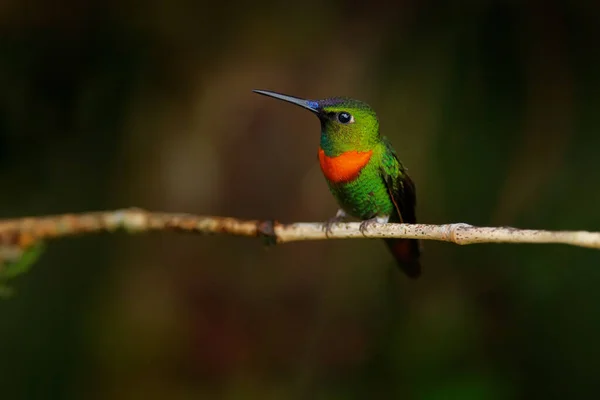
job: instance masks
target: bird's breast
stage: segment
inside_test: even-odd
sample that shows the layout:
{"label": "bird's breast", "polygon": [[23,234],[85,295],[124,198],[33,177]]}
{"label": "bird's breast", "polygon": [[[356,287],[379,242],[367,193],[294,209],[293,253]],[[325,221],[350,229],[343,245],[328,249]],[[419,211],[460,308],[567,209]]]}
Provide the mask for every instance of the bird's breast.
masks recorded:
{"label": "bird's breast", "polygon": [[349,182],[357,178],[363,168],[369,163],[373,151],[371,150],[362,152],[360,151],[349,151],[334,157],[327,156],[322,148],[319,148],[318,155],[321,169],[327,180],[333,183],[342,183]]}

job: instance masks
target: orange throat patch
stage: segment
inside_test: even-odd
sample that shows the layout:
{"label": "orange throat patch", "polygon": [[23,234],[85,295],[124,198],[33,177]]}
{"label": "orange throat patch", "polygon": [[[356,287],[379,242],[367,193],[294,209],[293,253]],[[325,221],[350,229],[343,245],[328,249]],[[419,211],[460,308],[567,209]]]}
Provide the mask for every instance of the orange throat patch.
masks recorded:
{"label": "orange throat patch", "polygon": [[323,149],[319,148],[318,155],[321,168],[327,180],[333,183],[343,183],[351,181],[358,177],[359,173],[369,162],[372,154],[372,150],[364,152],[353,151],[349,151],[335,157],[328,157],[325,153]]}

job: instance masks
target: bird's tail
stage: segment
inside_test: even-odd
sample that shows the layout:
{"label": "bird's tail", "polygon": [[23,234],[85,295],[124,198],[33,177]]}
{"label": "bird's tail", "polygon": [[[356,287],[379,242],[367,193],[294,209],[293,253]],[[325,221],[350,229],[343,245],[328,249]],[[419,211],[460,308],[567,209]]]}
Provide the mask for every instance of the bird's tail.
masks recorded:
{"label": "bird's tail", "polygon": [[421,275],[421,266],[419,260],[420,254],[421,252],[419,240],[413,239],[385,239],[385,241],[397,262],[400,269],[409,277],[415,279]]}

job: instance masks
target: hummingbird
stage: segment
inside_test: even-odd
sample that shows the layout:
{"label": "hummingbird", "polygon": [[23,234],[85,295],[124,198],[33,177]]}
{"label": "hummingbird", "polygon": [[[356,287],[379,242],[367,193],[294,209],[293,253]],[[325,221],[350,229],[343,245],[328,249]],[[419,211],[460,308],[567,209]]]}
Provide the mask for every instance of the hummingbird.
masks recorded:
{"label": "hummingbird", "polygon": [[[373,109],[367,104],[361,101],[345,97],[335,97],[318,100],[308,100],[266,90],[253,90],[253,92],[291,103],[308,110],[318,117],[321,126],[320,143],[318,150],[318,161],[329,188],[339,206],[338,212],[323,225],[326,232],[330,232],[332,224],[345,220],[349,215],[362,221],[359,229],[364,233],[370,226],[387,222],[408,223],[416,223],[416,190],[414,184],[387,138],[380,135],[378,119]],[[415,239],[384,239],[400,268],[409,278],[417,278],[421,275],[420,256],[420,242]]]}

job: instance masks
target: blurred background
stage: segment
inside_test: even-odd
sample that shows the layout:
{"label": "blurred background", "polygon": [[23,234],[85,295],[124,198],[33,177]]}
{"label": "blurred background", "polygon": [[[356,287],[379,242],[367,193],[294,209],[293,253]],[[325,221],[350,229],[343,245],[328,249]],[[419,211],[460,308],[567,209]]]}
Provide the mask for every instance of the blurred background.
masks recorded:
{"label": "blurred background", "polygon": [[[419,220],[426,223],[458,222],[549,229],[600,230],[600,170],[596,155],[600,146],[600,7],[590,1],[459,1],[450,6],[431,1],[196,2],[187,0],[27,2],[4,0],[0,3],[0,208],[1,218],[137,206],[157,210],[292,221],[324,221],[337,210],[316,162],[319,121],[299,108],[252,94],[254,87],[310,98],[344,95],[367,101],[379,114],[382,132],[390,138],[417,185]],[[426,241],[421,280],[411,282],[396,270],[383,242],[367,240],[294,243],[265,250],[259,241],[245,238],[115,234],[68,239],[53,243],[33,270],[13,283],[17,296],[0,302],[0,399],[361,399],[365,398],[464,399],[582,398],[598,392],[600,368],[600,252],[561,245],[455,245]]]}

